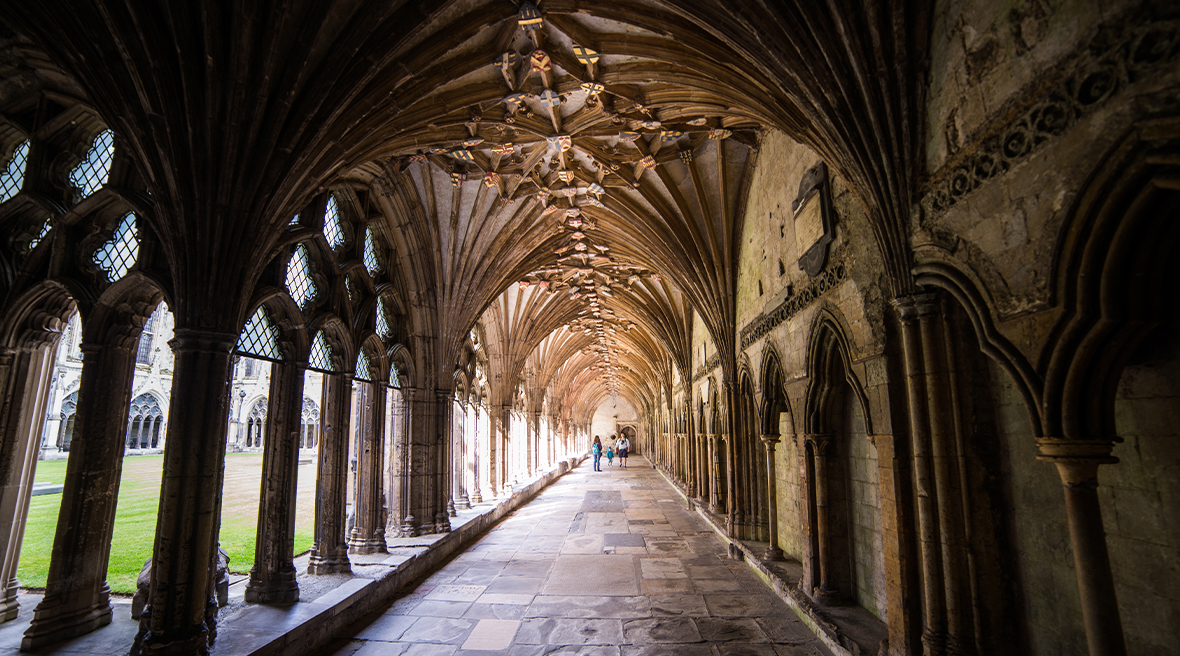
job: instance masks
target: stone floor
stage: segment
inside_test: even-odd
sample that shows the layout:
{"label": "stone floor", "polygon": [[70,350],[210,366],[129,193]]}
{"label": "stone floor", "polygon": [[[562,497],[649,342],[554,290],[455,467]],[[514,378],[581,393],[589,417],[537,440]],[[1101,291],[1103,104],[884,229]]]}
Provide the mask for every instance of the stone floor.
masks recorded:
{"label": "stone floor", "polygon": [[727,558],[727,546],[642,457],[632,457],[628,468],[606,466],[594,473],[589,460],[542,492],[535,500],[514,513],[367,624],[355,626],[355,634],[325,652],[334,656],[456,656],[495,653],[526,656],[546,654],[612,656],[653,655],[830,655],[829,651],[745,563]]}

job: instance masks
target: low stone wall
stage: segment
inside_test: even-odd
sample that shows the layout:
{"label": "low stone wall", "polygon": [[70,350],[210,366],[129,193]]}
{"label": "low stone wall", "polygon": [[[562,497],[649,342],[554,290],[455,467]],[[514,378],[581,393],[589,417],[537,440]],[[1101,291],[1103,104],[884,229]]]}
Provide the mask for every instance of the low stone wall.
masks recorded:
{"label": "low stone wall", "polygon": [[404,588],[423,578],[445,561],[460,551],[509,513],[527,503],[546,487],[581,463],[586,455],[561,460],[555,468],[486,511],[467,521],[420,553],[411,556],[377,579],[354,578],[311,602],[303,602],[284,607],[256,605],[235,614],[219,624],[217,641],[210,653],[239,656],[268,656],[272,655],[297,656],[315,653],[346,632],[350,626],[389,604]]}

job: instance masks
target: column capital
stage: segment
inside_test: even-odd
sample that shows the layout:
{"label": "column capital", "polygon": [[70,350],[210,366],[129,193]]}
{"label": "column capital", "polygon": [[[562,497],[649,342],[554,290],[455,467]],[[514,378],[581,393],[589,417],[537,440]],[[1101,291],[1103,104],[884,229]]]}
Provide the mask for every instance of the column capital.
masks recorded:
{"label": "column capital", "polygon": [[1038,452],[1036,459],[1056,464],[1065,487],[1097,487],[1097,467],[1102,464],[1113,464],[1119,462],[1118,458],[1112,455],[1113,441],[1105,440],[1081,440],[1052,437],[1037,437]]}
{"label": "column capital", "polygon": [[939,308],[939,295],[934,292],[924,292],[901,297],[894,298],[891,302],[902,321],[909,321],[934,314]]}
{"label": "column capital", "polygon": [[824,455],[831,441],[832,434],[827,433],[809,433],[804,436],[805,442],[811,444],[816,455]]}
{"label": "column capital", "polygon": [[759,437],[769,451],[774,451],[777,445],[781,440],[780,435],[760,435]]}
{"label": "column capital", "polygon": [[236,344],[239,337],[239,334],[208,330],[179,328],[174,330],[174,338],[168,342],[174,351],[209,352],[228,355]]}

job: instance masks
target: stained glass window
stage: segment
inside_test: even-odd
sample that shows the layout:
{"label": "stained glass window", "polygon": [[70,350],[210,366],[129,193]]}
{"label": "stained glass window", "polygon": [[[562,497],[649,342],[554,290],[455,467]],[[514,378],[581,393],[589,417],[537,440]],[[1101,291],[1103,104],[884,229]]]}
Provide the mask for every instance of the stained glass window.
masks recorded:
{"label": "stained glass window", "polygon": [[308,302],[316,296],[316,290],[311,275],[308,253],[306,247],[302,244],[298,244],[288,264],[285,282],[289,293],[292,298],[301,309],[305,308]]}
{"label": "stained glass window", "polygon": [[379,250],[373,228],[369,226],[366,230],[363,257],[364,264],[371,275],[376,275],[381,269],[381,264]]}
{"label": "stained glass window", "polygon": [[70,174],[70,182],[81,191],[81,198],[85,198],[106,184],[112,160],[114,149],[113,131],[107,130],[97,136],[85,158]]}
{"label": "stained glass window", "polygon": [[273,360],[281,360],[277,345],[279,330],[270,319],[265,307],[259,306],[256,311],[246,323],[235,348],[236,352],[243,355],[252,356]]}
{"label": "stained glass window", "polygon": [[309,369],[326,373],[334,373],[331,361],[331,349],[322,330],[317,333],[312,345],[309,357]]}
{"label": "stained glass window", "polygon": [[344,234],[341,226],[337,201],[334,196],[329,196],[325,214],[324,229],[324,234],[330,247],[334,249],[344,242]]}
{"label": "stained glass window", "polygon": [[359,352],[356,364],[356,370],[354,376],[355,380],[367,381],[371,381],[371,377],[369,369],[369,358],[363,349]]}
{"label": "stained glass window", "polygon": [[111,240],[103,244],[94,254],[93,260],[100,270],[106,272],[109,281],[113,282],[121,279],[135,263],[137,259],[139,247],[135,213],[128,213],[119,224],[115,230]]}
{"label": "stained glass window", "polygon": [[29,148],[29,143],[27,139],[16,147],[6,169],[0,175],[0,204],[16,195],[21,189],[23,182]]}

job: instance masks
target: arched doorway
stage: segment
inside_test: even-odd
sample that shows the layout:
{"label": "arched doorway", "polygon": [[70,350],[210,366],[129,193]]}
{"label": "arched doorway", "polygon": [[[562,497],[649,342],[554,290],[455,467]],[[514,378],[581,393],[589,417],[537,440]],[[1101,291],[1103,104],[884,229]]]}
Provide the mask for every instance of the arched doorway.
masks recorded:
{"label": "arched doorway", "polygon": [[138,449],[159,448],[159,441],[164,413],[156,396],[150,393],[143,393],[132,400],[129,410],[126,443],[128,449]]}
{"label": "arched doorway", "polygon": [[75,391],[65,398],[62,403],[60,414],[61,423],[59,434],[56,445],[60,452],[68,452],[70,443],[73,437],[76,412],[76,406],[79,392]]}
{"label": "arched doorway", "polygon": [[263,437],[265,426],[268,403],[267,399],[264,397],[257,400],[252,406],[247,418],[246,429],[245,448],[261,449],[263,445]]}

